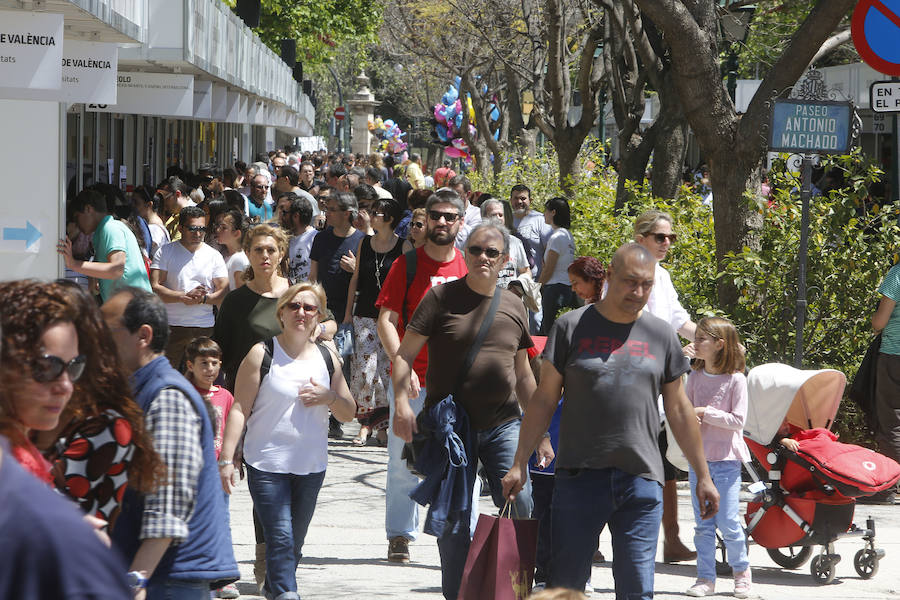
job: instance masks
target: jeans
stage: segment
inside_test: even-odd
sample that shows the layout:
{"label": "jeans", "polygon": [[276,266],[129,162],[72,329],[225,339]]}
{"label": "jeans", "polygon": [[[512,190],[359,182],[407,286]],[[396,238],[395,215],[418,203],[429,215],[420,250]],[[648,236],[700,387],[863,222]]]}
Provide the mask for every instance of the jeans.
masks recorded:
{"label": "jeans", "polygon": [[551,525],[550,510],[554,487],[555,478],[553,474],[532,474],[530,476],[532,487],[533,509],[531,517],[539,522],[534,579],[534,583],[546,583],[548,578],[551,552]]}
{"label": "jeans", "polygon": [[[479,459],[485,469],[495,507],[502,508],[506,501],[502,492],[501,478],[511,469],[518,442],[521,420],[516,418],[491,429],[477,432],[477,447],[473,453],[468,456],[469,465],[474,465],[468,472],[469,477],[477,477],[475,465]],[[437,541],[441,562],[443,595],[448,600],[456,600],[471,540],[469,523],[471,515],[465,515],[461,523],[447,523],[443,533]],[[517,495],[512,508],[512,517],[517,518],[529,518],[532,510],[531,488],[530,481],[526,480],[525,486]],[[472,508],[477,509],[477,499]]]}
{"label": "jeans", "polygon": [[[409,471],[401,457],[405,441],[393,434],[393,425],[395,409],[393,386],[389,385],[386,389],[389,401],[388,454],[387,474],[385,490],[386,506],[385,528],[388,540],[401,535],[414,542],[418,534],[418,513],[417,504],[408,496],[419,483],[419,479]],[[409,399],[410,406],[417,416],[423,408],[426,392],[424,386],[417,397]]]}
{"label": "jeans", "polygon": [[208,600],[210,597],[210,582],[205,580],[180,580],[168,579],[160,582],[149,585],[146,594],[146,600]]}
{"label": "jeans", "polygon": [[267,567],[265,592],[267,600],[299,600],[297,592],[296,569],[302,554],[302,548],[324,478],[326,472],[300,475],[260,471],[248,465],[248,485],[256,511],[262,524],[266,545],[266,561]]}
{"label": "jeans", "polygon": [[608,524],[612,537],[613,547],[612,567],[617,600],[649,599],[653,597],[655,559],[662,511],[662,486],[657,482],[627,473],[615,468],[593,469],[567,469],[556,466],[555,485],[551,507],[551,565],[548,587],[560,587],[582,591],[591,574],[591,565],[600,531]]}
{"label": "jeans", "polygon": [[695,521],[694,541],[697,552],[697,577],[711,581],[716,581],[716,527],[721,532],[729,564],[735,573],[746,571],[749,565],[745,534],[739,511],[739,497],[741,482],[741,462],[736,460],[707,462],[712,480],[720,496],[719,509],[714,517],[706,520],[701,519],[696,491],[697,478],[692,468],[689,472],[689,477]]}
{"label": "jeans", "polygon": [[540,335],[544,336],[548,335],[557,317],[557,313],[564,307],[570,307],[575,305],[575,296],[571,289],[570,285],[558,283],[556,284],[544,284],[541,289],[543,319],[540,325]]}

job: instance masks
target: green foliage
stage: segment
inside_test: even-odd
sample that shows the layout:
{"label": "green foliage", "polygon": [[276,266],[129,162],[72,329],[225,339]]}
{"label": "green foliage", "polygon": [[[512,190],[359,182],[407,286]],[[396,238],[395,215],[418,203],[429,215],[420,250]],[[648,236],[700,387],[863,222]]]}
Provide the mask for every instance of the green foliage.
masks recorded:
{"label": "green foliage", "polygon": [[[598,168],[574,186],[574,195],[570,200],[577,255],[593,255],[607,264],[617,246],[632,239],[633,216],[651,207],[672,213],[678,238],[665,262],[681,301],[694,320],[710,315],[725,316],[735,323],[746,347],[749,367],[770,362],[793,363],[801,207],[799,195],[799,174],[788,172],[783,159],[776,162],[769,174],[773,192],[771,203],[751,193],[744,198],[764,217],[757,248],[745,248],[738,254],[729,256],[721,274],[716,267],[712,209],[690,190],[683,188],[676,201],[664,201],[650,197],[646,186],[632,186],[633,201],[622,216],[613,212],[616,184],[615,172]],[[836,368],[852,378],[872,337],[870,320],[877,303],[876,289],[900,248],[900,229],[896,226],[900,207],[869,204],[866,190],[882,173],[856,150],[851,156],[826,158],[823,167],[844,172],[844,186],[811,201],[807,281],[808,310],[804,334],[805,345],[804,368]],[[533,205],[539,210],[545,200],[559,194],[555,157],[550,150],[532,159],[518,157],[493,182],[473,176],[473,189],[488,190],[500,198],[508,198],[511,186],[521,182],[533,189]],[[867,442],[861,418],[852,402],[844,401],[835,427],[845,440]],[[717,277],[727,277],[735,283],[741,294],[737,309],[728,315],[717,306]],[[588,146],[581,156],[582,164],[604,164],[599,146]]]}

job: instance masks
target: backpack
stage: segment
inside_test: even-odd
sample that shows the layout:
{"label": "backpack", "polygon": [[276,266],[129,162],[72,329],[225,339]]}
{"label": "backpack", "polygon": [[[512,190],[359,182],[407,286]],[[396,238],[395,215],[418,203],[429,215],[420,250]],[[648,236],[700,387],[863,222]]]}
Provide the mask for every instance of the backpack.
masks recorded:
{"label": "backpack", "polygon": [[[274,338],[269,338],[263,342],[264,346],[264,354],[259,373],[260,377],[259,380],[261,385],[264,378],[270,370],[274,351]],[[334,364],[332,358],[331,353],[323,344],[316,343],[315,345],[319,350],[325,362],[329,377],[329,385],[325,387],[330,387],[330,382],[333,377],[335,370]]]}

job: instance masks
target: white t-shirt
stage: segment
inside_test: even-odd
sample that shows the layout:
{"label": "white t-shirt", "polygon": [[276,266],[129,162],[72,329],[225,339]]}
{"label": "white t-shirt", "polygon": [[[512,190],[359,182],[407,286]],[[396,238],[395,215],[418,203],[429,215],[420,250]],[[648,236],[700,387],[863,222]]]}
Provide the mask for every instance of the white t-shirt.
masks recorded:
{"label": "white t-shirt", "polygon": [[293,359],[284,352],[276,338],[274,342],[272,361],[269,373],[262,381],[248,422],[244,446],[244,459],[254,468],[265,472],[303,475],[325,471],[327,464],[328,407],[324,405],[306,407],[297,397],[302,385],[308,383],[311,377],[317,383],[330,387],[326,365],[318,350],[313,348],[314,358],[309,360]]}
{"label": "white t-shirt", "polygon": [[654,282],[646,307],[651,314],[669,323],[676,332],[690,319],[689,315],[680,303],[677,292],[672,283],[669,273],[657,262],[655,267]]}
{"label": "white t-shirt", "polygon": [[288,278],[291,283],[295,283],[308,280],[310,269],[310,252],[311,246],[318,231],[311,227],[306,231],[290,239],[288,252],[289,258]]}
{"label": "white t-shirt", "polygon": [[549,284],[562,284],[569,285],[568,268],[574,260],[575,250],[575,246],[573,236],[567,229],[561,228],[557,228],[553,232],[547,242],[547,246],[544,252],[543,261],[546,262],[549,251],[556,251],[558,258],[553,273],[546,283]]}
{"label": "white t-shirt", "polygon": [[521,237],[527,254],[533,262],[532,274],[535,279],[540,273],[547,242],[552,232],[552,227],[546,223],[543,214],[531,209],[527,214],[519,219],[514,217],[514,226]]}
{"label": "white t-shirt", "polygon": [[526,269],[530,266],[522,242],[514,236],[510,235],[509,260],[500,270],[497,282],[498,287],[506,289],[511,281],[516,279],[521,269]]}
{"label": "white t-shirt", "polygon": [[149,223],[148,226],[150,233],[152,242],[151,243],[150,256],[153,257],[158,249],[171,241],[169,234],[165,227],[161,225],[153,223]]}
{"label": "white t-shirt", "polygon": [[[156,253],[151,264],[152,269],[166,272],[166,279],[160,283],[172,290],[189,291],[202,284],[211,292],[215,290],[213,280],[217,278],[227,278],[228,274],[224,259],[218,251],[204,243],[193,253],[187,250],[179,240],[162,246]],[[212,306],[208,304],[187,305],[178,302],[166,304],[170,326],[193,327],[213,327],[214,321]]]}
{"label": "white t-shirt", "polygon": [[470,203],[464,214],[464,224],[460,227],[456,237],[455,245],[459,250],[464,250],[470,231],[482,222],[480,208]]}
{"label": "white t-shirt", "polygon": [[229,282],[229,290],[233,290],[239,287],[236,282],[235,275],[236,272],[243,272],[249,264],[249,261],[244,251],[240,251],[235,253],[226,260],[226,266]]}

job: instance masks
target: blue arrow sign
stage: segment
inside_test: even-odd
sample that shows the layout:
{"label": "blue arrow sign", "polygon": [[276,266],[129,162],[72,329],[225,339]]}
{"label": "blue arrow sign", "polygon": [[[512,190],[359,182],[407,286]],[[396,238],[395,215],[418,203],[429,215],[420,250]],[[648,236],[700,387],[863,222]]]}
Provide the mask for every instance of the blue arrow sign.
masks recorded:
{"label": "blue arrow sign", "polygon": [[43,236],[38,229],[27,220],[25,228],[3,227],[3,239],[11,241],[22,241],[26,242],[25,247],[27,250]]}

